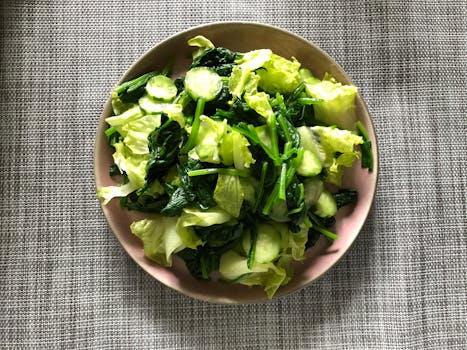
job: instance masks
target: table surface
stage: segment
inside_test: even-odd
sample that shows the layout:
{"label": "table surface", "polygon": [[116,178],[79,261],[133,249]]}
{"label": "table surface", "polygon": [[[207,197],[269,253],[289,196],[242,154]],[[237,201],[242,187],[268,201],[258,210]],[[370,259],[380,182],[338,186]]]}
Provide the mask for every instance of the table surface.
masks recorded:
{"label": "table surface", "polygon": [[[467,15],[464,1],[336,1],[332,2],[282,1],[87,1],[1,1],[0,109],[0,349],[91,349],[176,349],[195,348],[218,349],[296,349],[303,348],[334,349],[465,349],[467,345],[466,143],[467,125],[466,101]],[[380,153],[380,175],[376,199],[367,223],[350,252],[332,270],[314,284],[285,298],[261,305],[227,306],[210,304],[185,297],[155,281],[127,256],[109,229],[95,195],[93,172],[93,147],[98,119],[111,87],[137,57],[164,38],[192,26],[218,20],[260,21],[290,30],[319,45],[336,59],[355,81],[367,103],[375,125]]]}

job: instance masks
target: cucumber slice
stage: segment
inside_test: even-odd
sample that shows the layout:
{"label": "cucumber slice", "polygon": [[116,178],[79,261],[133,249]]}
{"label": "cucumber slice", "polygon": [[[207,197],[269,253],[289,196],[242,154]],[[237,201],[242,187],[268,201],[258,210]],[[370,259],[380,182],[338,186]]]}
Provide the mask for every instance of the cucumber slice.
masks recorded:
{"label": "cucumber slice", "polygon": [[267,272],[269,268],[268,265],[257,264],[251,269],[248,268],[247,263],[247,258],[240,255],[233,250],[229,250],[221,256],[219,264],[219,273],[225,278],[232,280],[244,274],[249,273],[254,273]]}
{"label": "cucumber slice", "polygon": [[164,107],[168,104],[161,102],[155,101],[147,95],[143,95],[138,101],[138,103],[141,109],[147,114],[159,114],[164,111]]}
{"label": "cucumber slice", "polygon": [[323,182],[319,179],[319,178],[315,177],[314,178],[306,179],[304,182],[304,198],[306,206],[309,208],[315,204],[318,200],[324,188]]}
{"label": "cucumber slice", "polygon": [[198,100],[200,98],[204,98],[206,102],[215,99],[222,89],[223,86],[222,79],[216,72],[206,67],[197,67],[192,69],[187,72],[184,81],[184,85],[186,90],[194,100]]}
{"label": "cucumber slice", "polygon": [[286,202],[287,201],[281,200],[275,204],[273,205],[269,214],[269,217],[273,220],[277,222],[286,222],[290,221],[290,219],[288,215],[288,210]]}
{"label": "cucumber slice", "polygon": [[[267,263],[272,261],[276,259],[279,255],[282,243],[281,235],[273,226],[266,224],[259,224],[257,228],[257,234],[255,252],[255,262],[262,263]],[[242,246],[245,252],[249,252],[251,241],[249,232],[248,234],[243,235]]]}
{"label": "cucumber slice", "polygon": [[297,172],[299,175],[306,176],[314,176],[319,174],[322,170],[322,165],[320,160],[319,159],[312,151],[305,149],[302,160],[297,168]]}
{"label": "cucumber slice", "polygon": [[315,214],[323,218],[331,217],[335,215],[337,211],[337,206],[335,201],[332,195],[329,191],[325,190],[324,189],[315,205]]}
{"label": "cucumber slice", "polygon": [[143,95],[138,101],[140,107],[146,114],[153,115],[157,115],[163,113],[167,114],[168,117],[178,122],[182,128],[185,124],[185,119],[183,115],[183,106],[179,104],[173,103],[159,102],[154,100],[147,95]]}
{"label": "cucumber slice", "polygon": [[171,79],[163,75],[158,75],[151,78],[148,82],[146,86],[146,91],[152,98],[160,100],[169,101],[173,99],[177,94],[177,88],[174,83]]}

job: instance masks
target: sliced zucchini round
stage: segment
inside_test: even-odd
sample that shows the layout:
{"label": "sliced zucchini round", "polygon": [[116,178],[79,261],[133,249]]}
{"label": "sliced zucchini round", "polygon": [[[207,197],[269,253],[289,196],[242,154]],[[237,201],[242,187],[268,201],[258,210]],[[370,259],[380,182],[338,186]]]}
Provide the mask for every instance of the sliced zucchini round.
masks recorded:
{"label": "sliced zucchini round", "polygon": [[337,206],[335,201],[332,195],[329,191],[325,190],[323,190],[323,191],[315,204],[315,214],[319,216],[319,217],[326,218],[331,217],[335,215],[337,211]]}
{"label": "sliced zucchini round", "polygon": [[200,98],[204,98],[206,102],[215,99],[222,89],[223,86],[222,79],[216,72],[209,68],[205,67],[197,67],[189,70],[186,74],[184,81],[184,85],[186,90],[194,100],[198,100]]}
{"label": "sliced zucchini round", "polygon": [[306,179],[304,182],[304,197],[305,203],[308,208],[312,207],[317,202],[320,197],[322,192],[323,192],[324,186],[323,182],[317,177],[313,177],[313,178]]}
{"label": "sliced zucchini round", "polygon": [[147,114],[159,114],[163,111],[165,106],[167,106],[167,103],[156,101],[147,95],[143,95],[138,101],[138,103],[141,109]]}
{"label": "sliced zucchini round", "polygon": [[153,98],[158,100],[169,101],[173,99],[177,94],[177,88],[174,83],[170,78],[163,75],[158,75],[151,78],[148,82],[146,86],[146,90],[149,95]]}
{"label": "sliced zucchini round", "polygon": [[317,156],[312,152],[309,150],[305,149],[302,160],[301,161],[297,169],[297,173],[300,175],[309,177],[310,176],[314,176],[319,174],[322,170],[322,166],[321,162]]}
{"label": "sliced zucchini round", "polygon": [[[280,233],[271,225],[265,224],[259,224],[257,227],[257,234],[255,250],[255,254],[254,261],[260,263],[267,263],[272,261],[276,259],[279,255],[281,247],[282,242]],[[242,241],[242,247],[246,253],[250,250],[251,241],[250,234],[245,234]]]}

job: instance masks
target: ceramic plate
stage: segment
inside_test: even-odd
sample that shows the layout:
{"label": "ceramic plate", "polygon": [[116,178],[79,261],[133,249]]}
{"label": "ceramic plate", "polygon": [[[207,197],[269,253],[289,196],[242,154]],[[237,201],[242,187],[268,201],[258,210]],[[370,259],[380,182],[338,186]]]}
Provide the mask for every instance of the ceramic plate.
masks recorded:
{"label": "ceramic plate", "polygon": [[[264,24],[223,22],[204,25],[181,32],[156,45],[135,62],[120,79],[119,84],[153,70],[162,70],[169,59],[174,58],[173,77],[182,75],[191,64],[190,54],[194,50],[187,45],[187,40],[197,35],[203,35],[210,39],[216,46],[225,47],[233,51],[244,52],[256,49],[269,48],[275,53],[287,58],[294,57],[306,68],[310,69],[314,75],[320,78],[327,72],[343,83],[356,85],[333,59],[314,44],[290,32]],[[374,129],[367,108],[359,95],[356,101],[356,109],[359,120],[364,124],[372,141],[375,164],[373,173],[361,168],[359,162],[345,172],[342,187],[355,188],[359,194],[359,201],[353,206],[340,209],[336,218],[336,224],[333,230],[340,236],[331,246],[323,236],[306,254],[306,260],[302,263],[296,263],[294,276],[290,283],[280,288],[274,298],[286,295],[308,285],[325,273],[346,253],[357,237],[369,213],[375,193],[377,181],[378,159]],[[165,285],[194,298],[217,303],[249,303],[267,301],[266,293],[259,287],[250,288],[242,285],[227,285],[214,282],[199,281],[192,277],[179,258],[174,258],[174,264],[171,268],[161,267],[144,256],[141,241],[131,233],[129,227],[132,222],[146,216],[140,213],[131,212],[120,208],[118,200],[113,200],[102,208],[110,226],[123,247],[134,260],[138,264],[152,276]],[[95,178],[97,187],[106,186],[115,184],[108,174],[109,166],[113,163],[112,150],[108,147],[104,133],[106,126],[104,119],[112,115],[111,101],[109,97],[101,116],[95,144]]]}

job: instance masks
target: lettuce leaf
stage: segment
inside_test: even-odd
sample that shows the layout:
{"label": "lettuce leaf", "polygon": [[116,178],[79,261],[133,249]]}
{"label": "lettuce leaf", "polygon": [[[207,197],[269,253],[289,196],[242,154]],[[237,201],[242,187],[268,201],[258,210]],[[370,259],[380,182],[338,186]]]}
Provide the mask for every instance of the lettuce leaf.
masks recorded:
{"label": "lettuce leaf", "polygon": [[288,249],[287,251],[294,260],[299,261],[303,261],[305,257],[305,246],[308,239],[308,227],[301,225],[299,233],[294,233],[289,231]]}
{"label": "lettuce leaf", "polygon": [[225,134],[222,139],[219,148],[219,153],[221,161],[224,165],[229,166],[233,165],[234,161],[234,150],[233,152],[234,145],[234,141],[233,132],[228,132],[230,133]]}
{"label": "lettuce leaf", "polygon": [[137,188],[143,187],[145,183],[146,169],[146,165],[149,158],[149,154],[134,154],[131,149],[125,146],[123,142],[119,142],[114,145],[115,149],[115,153],[113,154],[114,162],[123,174],[124,171],[127,175],[130,183],[131,183]]}
{"label": "lettuce leaf", "polygon": [[[127,173],[129,183],[123,185],[103,187],[98,189],[98,198],[103,199],[103,205],[107,204],[113,197],[124,197],[136,190],[144,186],[146,174],[146,165],[149,159],[148,136],[154,129],[160,126],[161,119],[161,115],[147,115],[143,116],[141,109],[136,106],[117,116],[107,118],[106,122],[117,130],[124,137],[123,141],[118,142],[113,145],[115,149],[113,156],[114,162],[122,174]],[[164,193],[163,189],[159,183],[153,185],[153,194],[158,195]]]}
{"label": "lettuce leaf", "polygon": [[202,210],[197,208],[184,208],[178,222],[177,221],[177,226],[183,227],[196,226],[201,226],[205,227],[210,226],[217,224],[222,224],[227,222],[231,220],[232,216],[228,213],[219,207],[214,207],[206,210]]}
{"label": "lettuce leaf", "polygon": [[240,98],[245,90],[250,91],[256,90],[260,78],[254,71],[263,66],[266,62],[270,60],[272,55],[272,51],[268,49],[261,49],[248,52],[241,56],[236,61],[237,66],[234,66],[230,77],[229,78],[229,89],[234,98]]}
{"label": "lettuce leaf", "polygon": [[247,138],[242,135],[236,131],[232,131],[233,145],[232,151],[233,155],[233,161],[235,168],[241,170],[245,170],[249,168],[251,164],[255,163],[255,160],[252,155],[248,147],[250,144],[247,139]]}
{"label": "lettuce leaf", "polygon": [[98,188],[97,194],[98,198],[103,200],[102,204],[105,205],[109,203],[112,198],[119,197],[124,197],[136,190],[138,187],[134,183],[128,182],[128,183],[115,186],[107,186]]}
{"label": "lettuce leaf", "polygon": [[130,121],[122,126],[121,129],[124,136],[128,134],[128,132],[140,132],[148,136],[153,130],[161,125],[161,114],[155,115],[145,115],[136,119]]}
{"label": "lettuce leaf", "polygon": [[186,230],[179,231],[176,226],[178,218],[174,217],[167,217],[155,215],[151,218],[133,222],[130,226],[131,232],[140,238],[143,242],[145,255],[150,259],[163,266],[172,266],[172,254],[180,251],[186,248],[195,248],[203,242],[195,235],[194,230],[190,231]]}
{"label": "lettuce leaf", "polygon": [[269,95],[264,92],[255,92],[251,93],[245,93],[244,96],[245,101],[249,106],[266,119],[269,119],[274,113],[271,106],[269,102]]}
{"label": "lettuce leaf", "polygon": [[141,132],[132,130],[127,132],[125,137],[123,141],[126,146],[135,154],[141,154],[139,155],[148,154],[149,152],[148,144],[147,140],[148,134]]}
{"label": "lettuce leaf", "polygon": [[273,53],[270,59],[263,64],[262,69],[256,71],[260,78],[259,83],[259,87],[270,94],[282,93],[281,94],[291,93],[296,89],[300,82],[300,76],[299,72],[300,64],[295,58],[289,60]]}
{"label": "lettuce leaf", "polygon": [[252,177],[247,177],[249,178],[240,178],[240,181],[244,195],[243,198],[244,200],[252,205],[255,203],[256,199],[256,192],[255,188],[257,188],[259,184],[257,180]]}
{"label": "lettuce leaf", "polygon": [[271,299],[277,291],[279,287],[288,283],[292,277],[293,271],[291,267],[291,260],[287,257],[281,257],[276,264],[269,263],[267,272],[261,272],[253,273],[247,276],[239,282],[248,286],[252,286],[257,285],[262,286],[266,293],[269,299]]}
{"label": "lettuce leaf", "polygon": [[198,48],[192,55],[193,59],[200,55],[203,51],[209,48],[213,48],[215,47],[213,43],[208,39],[201,35],[199,35],[192,38],[187,41],[188,45],[195,47],[199,47]]}
{"label": "lettuce leaf", "polygon": [[121,114],[119,115],[106,118],[105,120],[109,125],[113,127],[124,137],[126,136],[125,130],[122,129],[124,125],[143,116],[143,114],[138,105],[127,110]]}
{"label": "lettuce leaf", "polygon": [[240,179],[238,176],[226,174],[219,174],[218,177],[216,187],[214,191],[214,199],[220,208],[224,209],[228,213],[237,219],[239,217],[243,202],[244,196],[243,186],[241,184]]}
{"label": "lettuce leaf", "polygon": [[356,121],[355,104],[355,98],[358,90],[357,87],[350,85],[343,85],[342,83],[338,82],[330,75],[326,74],[322,81],[307,78],[306,91],[309,96],[312,97],[324,100],[324,102],[319,104],[314,104],[314,110],[315,118],[330,125],[336,125],[340,128],[354,130]]}
{"label": "lettuce leaf", "polygon": [[359,136],[350,131],[341,129],[334,127],[328,127],[316,126],[314,127],[301,127],[297,128],[301,139],[301,146],[308,150],[312,151],[319,159],[322,163],[325,169],[326,181],[336,185],[340,185],[344,168],[352,166],[353,162],[360,157],[360,152],[355,150],[356,145],[363,143],[363,139]]}
{"label": "lettuce leaf", "polygon": [[288,225],[281,223],[275,223],[274,227],[278,230],[281,236],[282,244],[281,256],[290,256],[292,260],[299,261],[303,261],[305,256],[305,245],[307,241],[308,237],[308,227],[302,224],[300,227],[300,231],[295,233],[289,230]]}
{"label": "lettuce leaf", "polygon": [[153,198],[157,198],[161,195],[165,193],[165,191],[163,187],[160,182],[156,179],[155,179],[150,186],[144,193],[146,195],[152,196]]}
{"label": "lettuce leaf", "polygon": [[352,166],[353,162],[360,157],[360,152],[355,150],[355,146],[363,143],[363,138],[348,130],[343,130],[336,127],[331,127],[315,126],[313,127],[303,127],[297,128],[301,138],[301,146],[315,153],[321,161],[326,171],[326,181],[339,186],[341,184],[341,180],[344,168]]}
{"label": "lettuce leaf", "polygon": [[153,130],[161,125],[161,115],[145,115],[132,120],[124,124],[118,126],[119,131],[124,138],[123,143],[135,154],[149,154],[148,142],[147,138]]}
{"label": "lettuce leaf", "polygon": [[232,250],[231,250],[221,255],[219,266],[219,271],[222,276],[227,279],[232,280],[239,278],[238,284],[239,283],[249,286],[253,286],[257,285],[263,287],[269,299],[273,297],[279,287],[289,282],[292,275],[291,260],[289,256],[281,257],[276,264],[272,263],[267,263],[263,264],[259,263],[255,263],[251,269],[248,268],[247,263],[248,259],[244,257]]}
{"label": "lettuce leaf", "polygon": [[227,130],[227,121],[225,120],[222,122],[216,121],[204,115],[200,116],[201,122],[195,146],[189,153],[190,158],[198,159],[204,162],[219,164],[221,160],[219,153],[219,145]]}
{"label": "lettuce leaf", "polygon": [[[133,154],[129,148],[125,146],[123,142],[114,143],[115,151],[113,155],[114,161],[121,173],[126,173],[128,177],[128,183],[115,186],[109,186],[98,188],[98,198],[103,199],[102,205],[106,205],[112,198],[119,197],[124,197],[141,187],[145,184],[146,165],[149,155],[147,154],[143,155]],[[159,183],[160,189],[155,184],[153,189],[154,193],[159,192],[163,193],[163,188]]]}
{"label": "lettuce leaf", "polygon": [[121,100],[118,92],[117,91],[113,91],[111,95],[111,99],[112,107],[114,114],[117,116],[130,109],[136,106],[136,104],[132,103],[126,103]]}
{"label": "lettuce leaf", "polygon": [[306,68],[301,68],[299,71],[300,81],[312,84],[321,82],[318,78],[314,77],[310,70]]}
{"label": "lettuce leaf", "polygon": [[227,119],[222,122],[214,120],[206,116],[200,116],[201,123],[195,147],[189,153],[189,157],[206,162],[217,164],[222,163],[228,166],[234,164],[235,168],[242,170],[248,169],[255,162],[248,148],[249,144],[248,139],[236,131],[232,130],[228,132]]}
{"label": "lettuce leaf", "polygon": [[266,62],[270,61],[273,54],[270,49],[261,49],[257,50],[254,50],[246,53],[240,56],[236,61],[237,65],[238,65],[244,70],[251,72],[256,70],[259,68],[263,67]]}
{"label": "lettuce leaf", "polygon": [[229,89],[231,93],[234,98],[240,98],[245,91],[251,91],[256,90],[259,80],[259,76],[253,72],[249,71],[248,69],[244,69],[240,66],[234,66],[231,74],[229,78]]}
{"label": "lettuce leaf", "polygon": [[256,132],[259,138],[266,146],[270,148],[272,147],[272,143],[270,134],[270,130],[268,126],[266,125],[260,125],[262,126],[255,127]]}
{"label": "lettuce leaf", "polygon": [[338,152],[343,154],[347,154],[360,153],[355,151],[355,146],[359,144],[364,143],[362,137],[348,130],[344,130],[334,127],[315,126],[310,128],[312,132],[318,135],[321,145],[323,149],[326,154],[326,159],[325,164],[327,165],[334,157],[334,153]]}

